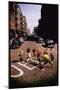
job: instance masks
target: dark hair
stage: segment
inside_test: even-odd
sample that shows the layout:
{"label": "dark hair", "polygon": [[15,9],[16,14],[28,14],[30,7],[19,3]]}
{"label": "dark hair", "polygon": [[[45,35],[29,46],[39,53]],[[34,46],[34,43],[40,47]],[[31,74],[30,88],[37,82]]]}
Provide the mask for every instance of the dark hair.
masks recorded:
{"label": "dark hair", "polygon": [[48,54],[49,53],[45,51],[44,54]]}
{"label": "dark hair", "polygon": [[28,54],[30,52],[30,48],[28,48],[27,51]]}
{"label": "dark hair", "polygon": [[34,54],[35,50],[35,49],[32,50]]}

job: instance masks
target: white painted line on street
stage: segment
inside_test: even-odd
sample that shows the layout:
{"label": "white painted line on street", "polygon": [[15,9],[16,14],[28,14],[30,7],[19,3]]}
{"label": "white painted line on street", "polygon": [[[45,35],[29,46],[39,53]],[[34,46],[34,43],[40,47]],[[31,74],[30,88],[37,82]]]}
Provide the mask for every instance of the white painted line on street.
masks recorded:
{"label": "white painted line on street", "polygon": [[28,70],[32,70],[38,66],[35,66],[31,68],[19,62],[16,63],[18,64],[28,69]]}
{"label": "white painted line on street", "polygon": [[23,75],[24,73],[22,70],[14,65],[11,65],[12,67],[16,69],[16,70],[20,72],[18,75],[11,75],[11,77],[19,77]]}
{"label": "white painted line on street", "polygon": [[22,65],[27,65],[29,63],[26,63]]}

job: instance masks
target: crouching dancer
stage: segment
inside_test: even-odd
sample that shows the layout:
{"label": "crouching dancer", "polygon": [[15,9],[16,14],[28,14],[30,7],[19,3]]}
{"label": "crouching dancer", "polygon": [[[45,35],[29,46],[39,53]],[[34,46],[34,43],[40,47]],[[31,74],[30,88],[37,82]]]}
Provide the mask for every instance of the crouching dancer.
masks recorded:
{"label": "crouching dancer", "polygon": [[19,60],[22,61],[23,61],[22,57],[23,51],[21,50],[20,49],[19,58],[20,56]]}

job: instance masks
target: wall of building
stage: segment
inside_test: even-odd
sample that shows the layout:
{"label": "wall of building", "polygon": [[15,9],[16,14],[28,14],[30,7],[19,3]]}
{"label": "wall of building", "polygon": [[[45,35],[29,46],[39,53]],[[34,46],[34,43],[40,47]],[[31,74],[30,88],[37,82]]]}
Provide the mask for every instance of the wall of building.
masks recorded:
{"label": "wall of building", "polygon": [[[10,30],[14,30],[15,34],[18,34],[18,35],[24,33],[25,33],[27,29],[27,24],[25,15],[24,17],[23,14],[21,10],[20,5],[19,7],[17,3],[12,3],[14,2],[10,3],[9,8],[9,25],[10,23],[9,28]],[[17,32],[18,33],[16,33],[16,32]],[[21,32],[22,32],[23,33],[21,33]]]}
{"label": "wall of building", "polygon": [[45,38],[46,40],[46,38],[49,39],[47,38],[52,39],[55,41],[59,40],[58,39],[58,5],[44,4],[42,5],[41,14],[41,19],[39,20],[39,24],[36,31],[37,34]]}

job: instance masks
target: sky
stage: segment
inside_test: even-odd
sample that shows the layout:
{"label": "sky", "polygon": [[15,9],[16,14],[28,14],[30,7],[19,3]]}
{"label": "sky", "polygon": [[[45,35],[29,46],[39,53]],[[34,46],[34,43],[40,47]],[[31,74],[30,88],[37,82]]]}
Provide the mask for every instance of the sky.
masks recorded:
{"label": "sky", "polygon": [[24,16],[26,16],[27,26],[29,30],[30,28],[31,34],[33,32],[34,26],[35,28],[38,24],[38,21],[41,17],[41,5],[31,4],[19,4],[19,5]]}

